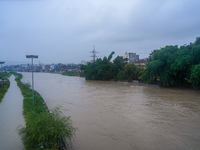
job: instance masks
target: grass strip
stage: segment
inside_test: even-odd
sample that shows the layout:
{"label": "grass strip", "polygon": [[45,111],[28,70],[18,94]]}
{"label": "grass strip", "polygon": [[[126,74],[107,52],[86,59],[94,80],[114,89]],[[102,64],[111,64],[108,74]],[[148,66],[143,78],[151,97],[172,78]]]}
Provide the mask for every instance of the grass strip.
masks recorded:
{"label": "grass strip", "polygon": [[3,85],[0,85],[0,102],[2,102],[2,100],[5,94],[10,86],[10,82],[8,78],[9,76],[9,74],[1,73],[0,74],[1,78],[3,75],[2,81],[3,79],[4,84],[3,82]]}
{"label": "grass strip", "polygon": [[22,75],[17,73],[13,73],[16,77],[15,81],[16,79],[17,84],[21,90],[21,92],[24,98],[23,103],[23,113],[25,117],[26,127],[19,127],[18,130],[19,134],[21,137],[26,149],[66,149],[65,142],[67,142],[68,146],[71,142],[71,140],[75,135],[76,128],[73,127],[72,124],[70,117],[65,117],[61,112],[58,107],[57,107],[50,111],[49,110],[45,102],[38,92],[34,91],[34,105],[33,107],[32,94],[32,89],[30,89],[30,85],[26,83],[22,83],[20,80],[22,77]]}

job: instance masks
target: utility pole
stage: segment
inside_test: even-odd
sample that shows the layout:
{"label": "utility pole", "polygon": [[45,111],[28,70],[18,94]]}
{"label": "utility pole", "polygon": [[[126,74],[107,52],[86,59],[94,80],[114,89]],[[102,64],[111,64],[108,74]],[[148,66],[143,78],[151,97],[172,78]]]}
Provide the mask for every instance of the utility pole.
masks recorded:
{"label": "utility pole", "polygon": [[93,57],[93,62],[95,62],[95,58],[98,56],[95,54],[99,52],[95,51],[95,46],[93,44],[93,51],[89,52],[93,54],[92,55],[91,57]]}

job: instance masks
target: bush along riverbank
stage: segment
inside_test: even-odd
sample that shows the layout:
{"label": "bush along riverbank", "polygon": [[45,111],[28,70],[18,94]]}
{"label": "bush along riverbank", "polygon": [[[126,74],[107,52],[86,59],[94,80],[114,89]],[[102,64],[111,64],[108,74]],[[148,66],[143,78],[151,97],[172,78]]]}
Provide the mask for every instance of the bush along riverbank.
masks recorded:
{"label": "bush along riverbank", "polygon": [[72,71],[70,72],[63,72],[62,75],[73,76],[78,76],[79,75],[76,71]]}
{"label": "bush along riverbank", "polygon": [[10,85],[10,82],[8,78],[9,74],[1,73],[0,72],[0,77],[2,77],[0,80],[1,84],[0,82],[0,102],[1,102]]}
{"label": "bush along riverbank", "polygon": [[16,81],[24,97],[23,104],[23,112],[25,119],[26,125],[25,127],[19,126],[18,129],[19,134],[21,137],[23,142],[26,149],[53,149],[51,150],[58,149],[66,149],[65,143],[70,146],[71,141],[75,135],[76,128],[72,127],[72,122],[70,118],[63,115],[60,110],[59,107],[57,107],[49,111],[46,105],[46,104],[40,95],[35,90],[34,95],[34,107],[33,105],[32,94],[32,90],[30,89],[30,85],[26,83],[22,83],[20,80],[22,77],[22,75],[17,73],[13,73],[16,77]]}
{"label": "bush along riverbank", "polygon": [[95,62],[89,63],[86,65],[81,65],[82,76],[85,76],[85,79],[88,80],[104,80],[124,81],[126,80],[130,82],[134,80],[138,80],[138,79],[141,74],[143,70],[143,69],[133,64],[128,64],[128,59],[121,56],[117,56],[112,62],[111,59],[115,53],[114,51],[107,57],[102,58],[104,59],[98,58]]}

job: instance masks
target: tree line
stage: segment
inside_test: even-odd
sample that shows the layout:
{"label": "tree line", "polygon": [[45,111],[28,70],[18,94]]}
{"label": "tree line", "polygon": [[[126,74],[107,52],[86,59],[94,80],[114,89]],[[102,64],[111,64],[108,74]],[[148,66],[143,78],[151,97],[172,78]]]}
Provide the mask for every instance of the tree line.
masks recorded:
{"label": "tree line", "polygon": [[95,62],[84,65],[81,66],[81,70],[84,71],[84,75],[87,80],[126,80],[130,81],[135,80],[139,80],[146,83],[150,83],[154,82],[159,83],[159,85],[164,87],[177,86],[191,85],[196,89],[200,87],[200,37],[197,37],[195,42],[188,45],[184,45],[179,47],[177,45],[173,46],[167,46],[163,48],[154,50],[150,53],[147,64],[145,69],[140,68],[133,64],[128,64],[126,58],[125,60],[122,56],[118,56],[111,62],[114,52],[113,52],[107,57],[97,59]]}
{"label": "tree line", "polygon": [[111,60],[115,52],[113,52],[107,57],[102,58],[104,59],[99,58],[94,62],[90,63],[86,65],[81,65],[81,70],[84,71],[84,75],[87,81],[88,80],[116,80],[114,81],[121,80],[126,80],[130,81],[139,79],[140,73],[143,69],[136,66],[136,65],[127,63],[128,59],[121,56],[117,56],[111,63]]}
{"label": "tree line", "polygon": [[182,86],[186,84],[191,84],[195,88],[199,88],[200,84],[200,37],[197,37],[195,42],[190,44],[191,45],[185,45],[178,47],[177,45],[175,46],[167,46],[163,48],[156,50],[155,50],[150,54],[148,64],[147,62],[146,68],[140,78],[142,80],[147,83],[154,81],[156,82],[159,81],[160,86],[166,87],[173,86]]}

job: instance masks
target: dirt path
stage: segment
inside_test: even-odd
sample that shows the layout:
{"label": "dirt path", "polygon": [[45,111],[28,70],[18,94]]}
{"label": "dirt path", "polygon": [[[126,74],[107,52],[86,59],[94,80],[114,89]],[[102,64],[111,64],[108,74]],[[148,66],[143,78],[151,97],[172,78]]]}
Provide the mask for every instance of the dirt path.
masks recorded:
{"label": "dirt path", "polygon": [[11,76],[10,79],[10,87],[4,97],[1,103],[0,104],[0,149],[5,150],[23,150],[24,148],[23,144],[21,140],[16,131],[16,129],[18,125],[23,125],[23,127],[25,123],[24,121],[23,114],[22,116],[23,97],[20,90],[16,84],[14,76]]}

